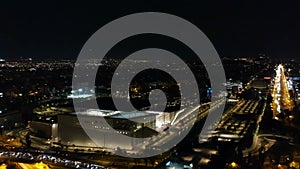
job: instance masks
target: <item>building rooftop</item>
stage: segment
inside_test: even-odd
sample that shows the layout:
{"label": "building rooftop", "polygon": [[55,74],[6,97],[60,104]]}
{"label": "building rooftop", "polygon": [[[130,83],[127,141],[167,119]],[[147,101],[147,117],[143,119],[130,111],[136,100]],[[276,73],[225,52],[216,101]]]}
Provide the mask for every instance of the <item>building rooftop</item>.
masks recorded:
{"label": "building rooftop", "polygon": [[71,113],[71,115],[75,115],[90,116],[106,117],[110,118],[123,119],[129,119],[142,117],[147,116],[154,116],[158,115],[158,113],[138,111],[127,112],[123,111],[106,110],[92,109],[88,109],[87,111],[79,112],[75,112]]}

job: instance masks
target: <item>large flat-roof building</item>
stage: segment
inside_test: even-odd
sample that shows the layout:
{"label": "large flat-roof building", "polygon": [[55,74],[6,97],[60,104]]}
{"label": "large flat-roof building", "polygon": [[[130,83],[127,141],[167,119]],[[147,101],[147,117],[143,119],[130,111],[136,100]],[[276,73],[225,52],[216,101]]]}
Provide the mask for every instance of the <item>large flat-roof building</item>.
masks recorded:
{"label": "large flat-roof building", "polygon": [[[116,149],[117,147],[121,147],[125,149],[132,149],[134,145],[139,144],[133,141],[131,142],[120,140],[120,134],[138,138],[143,137],[149,137],[158,133],[155,131],[156,125],[156,118],[157,114],[152,112],[153,113],[141,112],[137,111],[131,112],[125,112],[105,110],[93,110],[95,109],[82,112],[72,113],[66,114],[62,114],[58,115],[58,134],[61,144],[66,145],[70,145],[92,147],[102,147],[106,149]],[[86,133],[96,135],[98,139],[96,144]],[[105,120],[111,127],[107,127],[105,124]],[[78,119],[79,116],[80,122]]]}

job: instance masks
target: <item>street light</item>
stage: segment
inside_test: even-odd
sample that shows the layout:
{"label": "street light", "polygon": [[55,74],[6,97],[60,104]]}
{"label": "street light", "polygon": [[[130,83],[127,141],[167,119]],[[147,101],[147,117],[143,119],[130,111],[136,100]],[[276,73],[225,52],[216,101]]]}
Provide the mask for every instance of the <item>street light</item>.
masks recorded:
{"label": "street light", "polygon": [[226,169],[239,169],[240,167],[237,163],[233,162],[229,164],[228,163]]}

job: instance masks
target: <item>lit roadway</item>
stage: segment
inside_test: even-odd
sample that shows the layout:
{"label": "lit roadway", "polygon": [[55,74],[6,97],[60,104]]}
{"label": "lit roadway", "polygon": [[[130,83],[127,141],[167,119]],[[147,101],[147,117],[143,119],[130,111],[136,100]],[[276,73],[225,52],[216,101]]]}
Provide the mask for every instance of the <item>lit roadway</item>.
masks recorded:
{"label": "lit roadway", "polygon": [[[283,112],[281,111],[283,110],[287,110],[291,111],[293,108],[293,103],[290,97],[286,77],[284,73],[284,68],[281,64],[277,67],[276,71],[276,75],[274,79],[274,87],[272,92],[273,102],[272,101],[273,117],[278,120],[277,114],[278,115]],[[251,147],[243,151],[244,157],[248,156],[249,152],[253,155],[257,155],[261,146],[264,146],[265,151],[269,149],[274,143],[274,141],[270,140],[269,141],[267,145],[263,145],[262,143],[265,138],[270,137],[284,138],[288,139],[289,138],[283,136],[271,134],[259,134],[259,123],[261,120],[265,110],[266,105],[264,105],[262,112],[263,112],[260,116],[257,122],[258,127],[255,131],[253,138],[253,143]]]}
{"label": "lit roadway", "polygon": [[273,116],[276,120],[277,119],[279,118],[277,117],[281,112],[282,114],[282,110],[287,110],[292,111],[293,107],[293,103],[290,97],[288,86],[285,74],[284,73],[284,68],[281,64],[277,66],[276,75],[274,81],[274,86],[272,94],[273,100],[272,104],[273,112]]}

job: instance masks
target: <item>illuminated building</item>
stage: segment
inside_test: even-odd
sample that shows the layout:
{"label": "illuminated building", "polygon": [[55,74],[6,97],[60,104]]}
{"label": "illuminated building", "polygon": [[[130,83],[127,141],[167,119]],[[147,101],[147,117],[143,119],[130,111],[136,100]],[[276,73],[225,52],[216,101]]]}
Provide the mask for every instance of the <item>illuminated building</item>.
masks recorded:
{"label": "illuminated building", "polygon": [[[85,112],[81,112],[66,114],[62,114],[58,115],[58,133],[60,141],[62,145],[71,145],[87,147],[102,147],[106,149],[116,149],[117,147],[121,147],[127,149],[132,149],[133,145],[138,144],[133,142],[127,142],[119,139],[120,134],[126,135],[132,137],[149,137],[158,133],[155,131],[156,125],[156,114],[152,113],[140,112],[125,112],[106,110],[96,110],[92,109]],[[92,141],[86,133],[87,130],[90,133],[95,133],[101,140],[96,144]],[[108,124],[116,130],[114,130],[102,124],[104,119]],[[81,124],[78,119],[77,116],[80,116],[81,120]],[[82,123],[84,123],[85,128],[83,130]],[[147,122],[139,122],[142,120]]]}
{"label": "illuminated building", "polygon": [[38,137],[45,138],[49,138],[56,139],[58,136],[57,131],[58,133],[58,125],[57,123],[53,123],[44,121],[31,121],[29,124],[30,127],[29,127],[31,134],[32,134]]}

